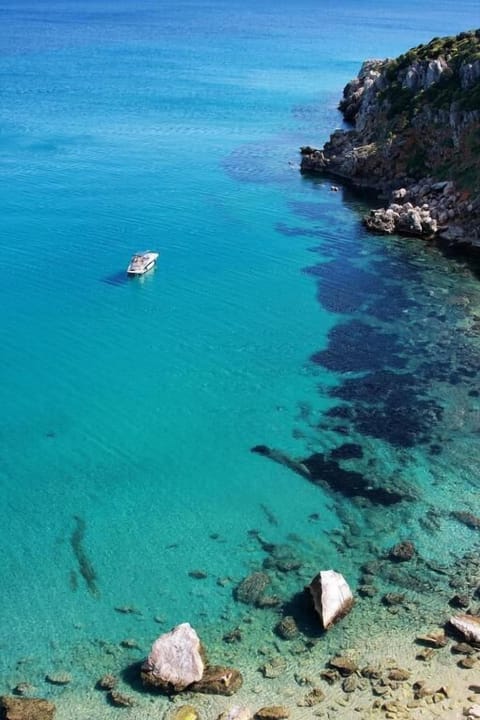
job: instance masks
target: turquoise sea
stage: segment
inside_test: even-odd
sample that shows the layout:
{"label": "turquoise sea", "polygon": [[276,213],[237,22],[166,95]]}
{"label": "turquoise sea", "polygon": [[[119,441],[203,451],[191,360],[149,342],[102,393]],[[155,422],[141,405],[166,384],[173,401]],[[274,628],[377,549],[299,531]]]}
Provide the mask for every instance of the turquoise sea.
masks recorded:
{"label": "turquoise sea", "polygon": [[[0,538],[0,683],[2,693],[27,680],[44,697],[85,696],[105,668],[117,672],[143,657],[156,636],[179,622],[190,621],[222,661],[222,652],[244,670],[255,658],[222,643],[222,636],[252,612],[250,646],[268,644],[280,610],[250,610],[233,599],[232,588],[265,561],[265,542],[281,545],[304,564],[299,571],[272,574],[275,591],[286,604],[319,570],[335,567],[357,588],[362,563],[379,557],[398,540],[412,539],[423,561],[447,568],[478,542],[474,531],[451,516],[451,511],[480,513],[477,448],[480,429],[480,287],[476,265],[414,239],[369,237],[359,222],[367,201],[343,189],[333,194],[328,180],[303,178],[298,169],[300,144],[321,145],[342,121],[336,108],[342,90],[366,58],[393,56],[436,35],[452,34],[478,25],[478,4],[469,0],[393,4],[384,0],[217,1],[205,0],[1,0],[0,229],[1,310],[0,468],[3,526]],[[302,459],[321,452],[332,482],[316,485],[249,450],[262,443]],[[368,486],[404,488],[409,499],[387,505],[364,494],[334,489],[346,470],[358,472]],[[419,615],[442,610],[445,575],[430,576],[430,587],[409,587]],[[157,270],[140,279],[128,279],[124,271],[133,252],[149,248],[161,252]],[[44,683],[45,674],[67,670],[75,680],[65,689]],[[379,578],[380,587],[398,591],[403,578]],[[135,638],[139,648],[120,648],[125,638]],[[416,618],[406,614],[396,621],[408,628]]]}

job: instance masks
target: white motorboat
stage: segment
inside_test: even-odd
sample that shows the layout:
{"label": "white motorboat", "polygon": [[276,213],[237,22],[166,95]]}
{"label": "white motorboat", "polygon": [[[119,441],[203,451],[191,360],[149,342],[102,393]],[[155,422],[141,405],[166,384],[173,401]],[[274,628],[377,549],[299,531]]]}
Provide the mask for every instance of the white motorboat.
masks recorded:
{"label": "white motorboat", "polygon": [[127,275],[142,275],[154,267],[159,256],[159,253],[150,251],[146,251],[133,255],[128,266],[127,271]]}

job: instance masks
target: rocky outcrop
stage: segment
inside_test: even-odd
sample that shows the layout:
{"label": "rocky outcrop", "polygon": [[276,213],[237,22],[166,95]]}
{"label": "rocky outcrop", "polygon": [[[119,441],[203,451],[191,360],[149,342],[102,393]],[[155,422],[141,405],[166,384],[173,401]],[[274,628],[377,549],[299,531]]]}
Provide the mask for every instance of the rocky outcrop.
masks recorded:
{"label": "rocky outcrop", "polygon": [[436,38],[426,45],[420,45],[394,60],[366,61],[355,79],[346,86],[339,107],[346,121],[353,125],[351,130],[336,130],[321,150],[309,146],[302,148],[301,170],[305,173],[324,173],[349,181],[356,186],[375,189],[390,197],[388,207],[372,211],[365,221],[367,228],[378,233],[397,233],[428,238],[439,236],[452,243],[464,243],[480,247],[480,167],[478,139],[480,127],[480,29],[449,38]]}
{"label": "rocky outcrop", "polygon": [[326,630],[337,621],[346,615],[352,609],[354,602],[353,595],[343,575],[332,570],[322,571],[310,582],[309,589],[313,599],[315,609],[319,615],[323,628]]}
{"label": "rocky outcrop", "polygon": [[202,678],[205,666],[204,661],[204,653],[198,635],[189,623],[182,623],[169,632],[161,636],[154,642],[151,652],[142,667],[141,674],[142,680],[145,685],[152,686],[166,692],[179,692]]}
{"label": "rocky outcrop", "polygon": [[14,697],[10,696],[0,696],[0,716],[1,720],[53,720],[56,708],[53,703],[43,699]]}

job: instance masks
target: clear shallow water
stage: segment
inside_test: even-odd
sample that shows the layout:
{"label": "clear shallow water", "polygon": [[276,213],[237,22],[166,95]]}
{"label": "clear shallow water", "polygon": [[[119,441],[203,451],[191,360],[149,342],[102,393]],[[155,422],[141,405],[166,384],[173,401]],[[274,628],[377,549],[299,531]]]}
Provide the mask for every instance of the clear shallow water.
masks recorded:
{"label": "clear shallow water", "polygon": [[[364,235],[359,223],[360,201],[298,175],[298,145],[322,142],[341,120],[335,108],[341,89],[366,57],[394,55],[435,35],[453,33],[475,25],[475,4],[436,4],[420,13],[413,3],[392,11],[387,3],[295,4],[145,3],[141,9],[126,3],[1,3],[2,25],[11,29],[1,39],[2,100],[0,115],[2,226],[0,238],[2,363],[0,453],[5,530],[1,539],[1,674],[5,690],[26,676],[17,659],[33,656],[36,666],[27,676],[38,684],[52,668],[70,667],[78,686],[90,686],[105,659],[96,641],[116,643],[133,634],[145,649],[160,630],[187,619],[214,642],[246,612],[216,578],[238,579],[260,566],[266,554],[248,531],[255,528],[271,542],[289,542],[305,561],[303,573],[278,580],[280,594],[286,599],[323,565],[340,568],[355,585],[361,563],[405,535],[413,538],[424,556],[446,564],[471,545],[473,532],[449,518],[451,507],[476,510],[480,494],[474,468],[479,402],[473,395],[478,357],[477,329],[478,282],[470,270],[417,241],[385,240]],[[417,500],[387,508],[369,505],[316,486],[248,450],[261,442],[301,457],[333,449],[345,441],[361,444],[365,457],[343,464],[376,479],[408,484]],[[132,252],[150,246],[162,252],[157,271],[139,282],[125,280],[124,269]],[[399,400],[383,375],[366,389],[354,380],[384,369],[410,374]],[[89,589],[80,572],[82,551],[96,572]],[[273,616],[263,611],[255,636],[270,632]],[[344,402],[354,409],[347,418],[326,413]],[[114,613],[114,606],[139,607],[143,616]],[[76,517],[86,524],[75,554]],[[421,521],[434,505],[436,531]],[[187,573],[198,568],[209,574],[205,580],[193,580]]]}

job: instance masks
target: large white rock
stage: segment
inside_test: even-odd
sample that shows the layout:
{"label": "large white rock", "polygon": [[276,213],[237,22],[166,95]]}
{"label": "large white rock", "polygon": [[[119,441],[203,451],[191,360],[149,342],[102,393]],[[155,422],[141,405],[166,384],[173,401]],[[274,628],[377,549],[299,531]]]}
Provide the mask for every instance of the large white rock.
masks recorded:
{"label": "large white rock", "polygon": [[166,689],[170,688],[178,692],[184,689],[193,683],[202,679],[204,672],[204,662],[200,639],[189,623],[182,623],[174,628],[169,632],[161,636],[154,642],[151,652],[142,667],[142,678],[145,683]]}
{"label": "large white rock", "polygon": [[353,595],[343,575],[332,570],[326,570],[319,573],[311,582],[309,588],[313,598],[315,608],[320,617],[325,630],[329,628],[335,621],[345,616],[350,610],[354,603]]}
{"label": "large white rock", "polygon": [[466,615],[459,615],[457,616],[452,616],[449,621],[454,627],[462,633],[467,640],[480,643],[480,616]]}

